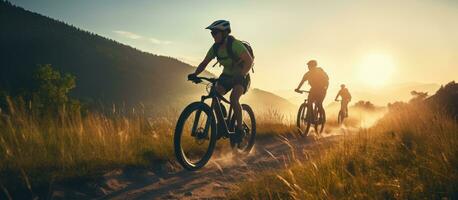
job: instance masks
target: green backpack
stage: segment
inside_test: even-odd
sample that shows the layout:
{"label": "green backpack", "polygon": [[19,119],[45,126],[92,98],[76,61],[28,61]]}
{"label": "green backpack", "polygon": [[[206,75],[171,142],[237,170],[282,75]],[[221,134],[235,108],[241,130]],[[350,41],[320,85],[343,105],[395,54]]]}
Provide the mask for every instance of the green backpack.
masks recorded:
{"label": "green backpack", "polygon": [[[234,54],[232,47],[233,41],[236,39],[232,36],[228,36],[227,45],[226,43],[226,48],[228,55],[228,57],[232,59],[233,63],[239,63],[240,61],[240,57]],[[220,46],[220,44],[216,44],[215,42],[212,47],[214,55],[217,57],[217,61],[213,66],[213,67],[220,62],[218,61],[227,57],[222,57],[218,56],[218,53],[217,53]],[[253,50],[251,46],[248,42],[244,41],[241,41],[242,43],[248,51],[252,58],[254,59],[254,55]],[[254,74],[254,67],[252,67],[252,71]]]}

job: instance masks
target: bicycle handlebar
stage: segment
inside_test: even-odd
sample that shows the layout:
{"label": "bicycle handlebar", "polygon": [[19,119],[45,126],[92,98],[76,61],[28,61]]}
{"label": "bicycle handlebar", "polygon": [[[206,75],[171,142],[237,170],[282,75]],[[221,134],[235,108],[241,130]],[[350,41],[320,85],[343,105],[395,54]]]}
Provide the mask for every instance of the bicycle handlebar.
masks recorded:
{"label": "bicycle handlebar", "polygon": [[218,80],[217,78],[213,78],[201,77],[196,77],[201,80],[205,80],[209,82],[214,83]]}
{"label": "bicycle handlebar", "polygon": [[207,81],[211,83],[217,83],[215,82],[219,79],[215,78],[199,77],[196,76],[195,78],[191,79],[188,78],[188,80],[193,82],[197,84],[197,83],[201,83],[202,81],[203,80]]}
{"label": "bicycle handlebar", "polygon": [[311,91],[301,90],[295,90],[296,92],[301,94],[304,93],[308,93]]}

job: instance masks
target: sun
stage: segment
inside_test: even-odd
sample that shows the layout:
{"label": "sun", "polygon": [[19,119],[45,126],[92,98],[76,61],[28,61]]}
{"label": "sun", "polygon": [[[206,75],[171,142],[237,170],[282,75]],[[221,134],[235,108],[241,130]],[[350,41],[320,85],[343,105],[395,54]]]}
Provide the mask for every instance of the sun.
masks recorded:
{"label": "sun", "polygon": [[374,87],[379,87],[387,84],[389,81],[394,70],[394,63],[390,55],[383,54],[371,54],[364,57],[359,67],[359,77],[362,82]]}

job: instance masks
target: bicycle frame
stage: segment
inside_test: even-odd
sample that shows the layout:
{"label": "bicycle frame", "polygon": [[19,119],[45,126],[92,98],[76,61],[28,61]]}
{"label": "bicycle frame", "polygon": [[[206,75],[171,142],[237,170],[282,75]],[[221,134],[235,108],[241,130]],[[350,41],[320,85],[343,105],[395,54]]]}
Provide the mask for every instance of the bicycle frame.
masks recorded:
{"label": "bicycle frame", "polygon": [[[217,92],[214,87],[216,83],[212,82],[211,81],[212,86],[210,91],[208,95],[203,95],[201,98],[201,102],[203,102],[207,99],[212,99],[211,106],[212,109],[215,113],[216,119],[218,124],[222,126],[222,130],[217,131],[218,135],[221,135],[227,137],[231,134],[232,134],[236,133],[232,130],[229,130],[229,127],[234,127],[235,122],[235,118],[231,116],[233,111],[230,101],[229,101]],[[200,118],[201,110],[197,110],[194,122],[192,129],[192,134],[195,134],[198,124]],[[227,112],[227,119],[231,119],[230,120],[228,125],[226,118],[225,120],[224,115],[222,109],[221,101],[225,102],[226,103],[230,105],[228,114]],[[210,125],[209,119],[208,117],[205,125],[204,132],[205,133],[207,133]]]}
{"label": "bicycle frame", "polygon": [[[303,105],[304,104],[307,108],[307,113],[305,113],[305,117],[312,117],[312,119],[314,118],[313,114],[310,113],[311,112],[313,113],[313,111],[309,109],[310,107],[314,108],[313,103],[313,102],[308,101],[308,98],[305,98],[304,101]],[[298,94],[299,93],[301,94],[305,93],[309,93],[309,91],[303,90],[299,90]],[[311,116],[308,115],[311,114]],[[311,104],[313,105],[308,105]]]}
{"label": "bicycle frame", "polygon": [[[319,111],[316,110],[318,109],[315,103],[315,102],[308,101],[308,98],[304,99],[304,104],[306,105],[307,109],[307,113],[305,113],[305,116],[306,118],[311,117],[311,119],[305,119],[310,121],[309,123],[315,124],[317,123],[315,118],[316,118],[315,114]],[[304,93],[310,93],[310,91],[303,90],[299,90],[299,93],[303,94]]]}
{"label": "bicycle frame", "polygon": [[[341,112],[346,113],[348,110],[348,102],[347,104],[347,109],[343,109],[344,107],[343,108],[341,103],[341,106],[339,112]],[[340,99],[335,101],[342,103],[342,100],[343,99]]]}

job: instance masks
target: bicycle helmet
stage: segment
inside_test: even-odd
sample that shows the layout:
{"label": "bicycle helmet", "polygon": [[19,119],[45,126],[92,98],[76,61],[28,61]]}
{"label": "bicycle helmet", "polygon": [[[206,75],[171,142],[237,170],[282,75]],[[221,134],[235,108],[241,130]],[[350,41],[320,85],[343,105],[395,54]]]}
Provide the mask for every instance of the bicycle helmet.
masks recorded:
{"label": "bicycle helmet", "polygon": [[315,60],[311,60],[307,62],[307,65],[317,66],[317,61]]}
{"label": "bicycle helmet", "polygon": [[207,27],[205,28],[208,29],[212,30],[227,31],[229,33],[231,32],[230,23],[229,21],[223,20],[217,20]]}

